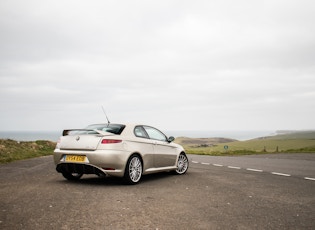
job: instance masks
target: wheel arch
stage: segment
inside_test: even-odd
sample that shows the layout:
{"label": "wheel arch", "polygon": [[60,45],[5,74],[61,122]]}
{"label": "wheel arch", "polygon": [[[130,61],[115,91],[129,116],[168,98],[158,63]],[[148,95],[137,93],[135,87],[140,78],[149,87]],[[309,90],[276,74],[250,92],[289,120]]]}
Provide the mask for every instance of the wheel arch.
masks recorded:
{"label": "wheel arch", "polygon": [[188,158],[186,153],[183,149],[182,151],[180,151],[177,157],[177,161],[178,159],[181,154],[183,154]]}

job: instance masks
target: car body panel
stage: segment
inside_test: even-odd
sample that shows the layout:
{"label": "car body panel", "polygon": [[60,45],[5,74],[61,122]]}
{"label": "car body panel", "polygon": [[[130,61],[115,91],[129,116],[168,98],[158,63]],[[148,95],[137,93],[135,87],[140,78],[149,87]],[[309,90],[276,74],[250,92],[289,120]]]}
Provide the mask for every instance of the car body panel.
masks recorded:
{"label": "car body panel", "polygon": [[66,136],[61,138],[65,139],[61,141],[60,144],[60,149],[65,150],[76,150],[74,149],[83,150],[96,150],[98,146],[100,141],[101,141],[102,137],[97,136],[93,135],[75,135],[71,136]]}
{"label": "car body panel", "polygon": [[156,168],[163,167],[175,166],[177,155],[178,157],[177,147],[167,142],[155,140],[154,143],[154,165]]}

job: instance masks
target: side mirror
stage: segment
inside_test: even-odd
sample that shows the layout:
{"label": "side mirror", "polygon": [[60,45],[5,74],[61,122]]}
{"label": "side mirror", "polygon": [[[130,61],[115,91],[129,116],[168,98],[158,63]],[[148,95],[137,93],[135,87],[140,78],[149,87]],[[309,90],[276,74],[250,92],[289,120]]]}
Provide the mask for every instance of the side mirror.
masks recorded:
{"label": "side mirror", "polygon": [[171,136],[169,137],[168,138],[168,142],[170,143],[174,141],[176,139],[172,136]]}

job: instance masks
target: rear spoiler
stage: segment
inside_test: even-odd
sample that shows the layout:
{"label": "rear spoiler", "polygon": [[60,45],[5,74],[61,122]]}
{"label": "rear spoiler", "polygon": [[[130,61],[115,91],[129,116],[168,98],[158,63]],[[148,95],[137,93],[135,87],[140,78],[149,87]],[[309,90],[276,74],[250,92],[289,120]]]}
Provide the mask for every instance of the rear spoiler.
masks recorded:
{"label": "rear spoiler", "polygon": [[63,136],[65,136],[70,135],[68,134],[72,131],[93,131],[95,130],[85,129],[66,129],[68,130],[63,130],[62,135]]}
{"label": "rear spoiler", "polygon": [[94,129],[66,129],[68,130],[63,130],[62,135],[62,136],[66,136],[70,134],[69,133],[72,131],[93,131],[99,133],[97,134],[106,135],[113,135],[113,133],[105,132],[100,130]]}

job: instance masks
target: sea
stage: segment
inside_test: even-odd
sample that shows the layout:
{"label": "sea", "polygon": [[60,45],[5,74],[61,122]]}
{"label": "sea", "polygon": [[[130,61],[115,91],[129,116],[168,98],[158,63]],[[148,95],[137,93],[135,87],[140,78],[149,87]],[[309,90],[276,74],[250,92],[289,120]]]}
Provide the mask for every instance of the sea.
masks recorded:
{"label": "sea", "polygon": [[[261,137],[276,135],[276,131],[270,130],[211,130],[205,131],[189,130],[185,131],[182,130],[178,131],[165,131],[164,133],[168,136],[180,137],[201,138],[215,138],[213,137],[228,138],[235,139],[240,141],[253,139]],[[57,142],[62,133],[61,131],[0,131],[0,139],[10,139],[18,141],[26,141],[47,140]]]}

